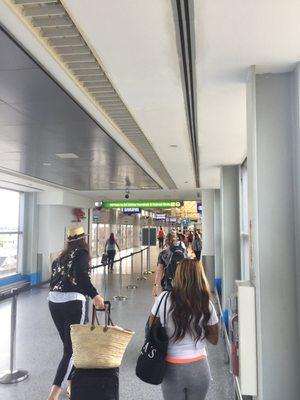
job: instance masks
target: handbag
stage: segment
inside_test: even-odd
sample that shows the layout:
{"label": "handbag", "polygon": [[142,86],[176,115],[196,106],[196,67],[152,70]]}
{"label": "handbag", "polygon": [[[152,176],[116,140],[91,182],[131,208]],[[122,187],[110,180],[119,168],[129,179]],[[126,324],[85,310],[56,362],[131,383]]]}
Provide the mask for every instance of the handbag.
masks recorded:
{"label": "handbag", "polygon": [[74,365],[76,368],[89,369],[101,369],[116,368],[120,366],[126,349],[134,333],[133,331],[116,326],[112,322],[110,315],[109,307],[105,304],[105,325],[101,326],[96,314],[97,310],[93,306],[92,325],[87,325],[75,324],[71,325],[71,336],[73,351]]}
{"label": "handbag", "polygon": [[169,339],[167,335],[165,326],[162,326],[161,322],[155,322],[162,302],[165,300],[164,309],[164,325],[166,325],[167,310],[167,302],[170,292],[167,292],[161,299],[155,314],[153,324],[149,328],[149,319],[146,326],[146,339],[141,351],[141,353],[138,358],[136,368],[136,374],[138,378],[147,383],[155,385],[158,385],[162,383],[165,373],[167,365],[166,359],[168,347]]}
{"label": "handbag", "polygon": [[103,253],[102,256],[101,260],[101,264],[106,265],[107,265],[108,261],[108,255],[107,253]]}

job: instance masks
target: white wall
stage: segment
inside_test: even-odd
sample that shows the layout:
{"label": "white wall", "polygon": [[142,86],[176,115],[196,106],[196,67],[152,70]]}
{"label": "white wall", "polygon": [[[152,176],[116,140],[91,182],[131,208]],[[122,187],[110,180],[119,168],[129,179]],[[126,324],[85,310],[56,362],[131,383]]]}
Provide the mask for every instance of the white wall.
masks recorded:
{"label": "white wall", "polygon": [[218,189],[214,190],[214,238],[215,260],[215,277],[218,278],[222,278],[222,265],[221,244],[221,212],[220,195],[220,191],[221,190]]}
{"label": "white wall", "polygon": [[239,280],[241,275],[240,246],[239,221],[239,166],[223,166],[221,173],[221,187],[220,191],[221,203],[221,240],[222,262],[222,299],[223,309],[228,308],[228,300],[235,292],[235,280]]}
{"label": "white wall", "polygon": [[202,198],[203,216],[202,229],[203,239],[202,237],[203,242],[202,255],[213,256],[214,254],[214,189],[207,189],[202,191]]}
{"label": "white wall", "polygon": [[292,88],[295,84],[292,74],[280,74],[255,76],[255,72],[252,68],[249,76],[247,105],[248,121],[248,162],[249,218],[252,229],[250,234],[252,259],[251,266],[251,278],[256,288],[257,306],[257,320],[259,400],[280,399],[299,400],[299,355],[298,340],[296,280],[295,217],[294,208],[293,151],[294,117],[293,112],[295,105],[293,101]]}
{"label": "white wall", "polygon": [[[295,201],[295,227],[296,249],[296,269],[298,309],[298,315],[300,312],[300,159],[299,154],[300,156],[300,65],[299,62],[295,70],[293,79],[295,83],[293,86],[294,90],[295,114],[295,125],[293,141],[293,146],[294,152],[293,156],[294,164],[294,179]],[[298,336],[299,354],[300,352],[300,314],[298,320]]]}

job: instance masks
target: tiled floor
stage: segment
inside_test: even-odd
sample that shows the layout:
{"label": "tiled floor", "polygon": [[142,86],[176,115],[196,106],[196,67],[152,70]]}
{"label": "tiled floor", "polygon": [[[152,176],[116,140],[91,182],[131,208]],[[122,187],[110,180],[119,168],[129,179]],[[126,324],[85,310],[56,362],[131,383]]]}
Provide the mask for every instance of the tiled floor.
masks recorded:
{"label": "tiled floor", "polygon": [[[61,352],[61,344],[49,314],[47,304],[48,287],[44,287],[20,295],[18,305],[17,368],[28,369],[30,376],[28,380],[14,385],[0,385],[0,400],[45,400],[47,396]],[[126,285],[130,283],[131,279],[129,274],[122,275],[122,290],[119,289],[118,265],[116,265],[114,273],[106,276],[106,297],[110,299],[119,292],[129,297],[126,302],[113,302],[112,316],[114,321],[119,325],[133,329],[136,333],[127,351],[121,368],[120,379],[120,400],[162,400],[160,388],[145,384],[136,378],[134,368],[143,340],[144,325],[153,302],[150,289],[152,276],[146,281],[138,282],[139,288],[131,291],[126,289]],[[232,381],[228,368],[225,362],[225,352],[222,339],[217,346],[209,346],[208,351],[213,380],[206,400],[234,400]],[[0,371],[7,368],[9,357],[9,331],[10,305],[8,300],[0,304]],[[104,291],[103,280],[103,271],[93,273],[93,279],[100,292]],[[134,261],[134,269],[138,274],[141,259],[140,255],[136,255]],[[152,251],[150,270],[155,268],[156,251]],[[130,272],[131,265],[129,261],[122,265],[123,272]],[[136,282],[137,274],[132,279]],[[146,254],[144,263],[146,267]]]}

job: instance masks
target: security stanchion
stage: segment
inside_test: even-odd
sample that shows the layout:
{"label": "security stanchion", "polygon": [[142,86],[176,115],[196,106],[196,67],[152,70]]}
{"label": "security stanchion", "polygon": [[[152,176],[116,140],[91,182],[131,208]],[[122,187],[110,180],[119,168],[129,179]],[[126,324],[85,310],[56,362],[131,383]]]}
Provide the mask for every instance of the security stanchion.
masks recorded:
{"label": "security stanchion", "polygon": [[145,270],[144,275],[151,275],[152,273],[152,271],[150,271],[150,246],[148,246],[147,249],[147,263],[146,272]]}
{"label": "security stanchion", "polygon": [[122,295],[122,259],[120,259],[119,274],[119,294],[120,295],[114,296],[114,300],[117,301],[126,301],[127,299],[127,297]]}
{"label": "security stanchion", "polygon": [[134,253],[131,253],[131,282],[127,287],[127,289],[136,289],[139,287],[135,284],[134,283],[134,278],[133,265],[133,261]]}
{"label": "security stanchion", "polygon": [[107,271],[106,269],[108,264],[106,263],[104,263],[103,266],[104,270],[103,271],[103,275],[104,291],[103,289],[104,295],[105,300],[107,297]]}
{"label": "security stanchion", "polygon": [[141,252],[141,267],[140,276],[136,279],[141,281],[143,280],[147,280],[147,279],[143,274],[143,249]]}
{"label": "security stanchion", "polygon": [[10,347],[10,367],[8,371],[3,371],[0,375],[0,383],[5,384],[11,384],[20,382],[28,378],[28,371],[15,369],[16,359],[16,332],[17,310],[17,296],[18,292],[17,289],[12,289],[11,294],[12,292],[11,315],[11,324]]}

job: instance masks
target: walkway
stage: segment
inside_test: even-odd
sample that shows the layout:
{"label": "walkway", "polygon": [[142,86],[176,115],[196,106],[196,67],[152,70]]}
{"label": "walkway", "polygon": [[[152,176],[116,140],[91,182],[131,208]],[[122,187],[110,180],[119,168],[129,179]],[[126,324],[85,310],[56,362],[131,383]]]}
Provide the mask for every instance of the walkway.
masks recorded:
{"label": "walkway", "polygon": [[[14,385],[0,385],[0,400],[43,400],[47,398],[48,391],[60,356],[61,346],[57,333],[49,316],[47,305],[47,299],[48,288],[44,287],[20,295],[18,312],[17,367],[27,369],[31,376],[27,381]],[[130,282],[130,277],[127,273],[123,278],[124,294],[128,295],[128,301],[119,303],[113,302],[112,318],[119,325],[133,329],[136,333],[125,355],[120,374],[120,400],[163,400],[159,387],[147,385],[136,378],[134,369],[137,357],[143,342],[144,326],[153,302],[150,292],[153,276],[149,277],[148,281],[138,282],[139,288],[135,290],[129,291],[124,287]],[[207,400],[234,400],[231,377],[228,371],[228,365],[224,365],[225,355],[222,339],[219,344],[208,348],[213,380]],[[9,356],[9,329],[2,329],[9,326],[10,311],[9,302],[2,302],[0,306],[1,331],[0,336],[0,371],[7,368]],[[119,281],[117,271],[107,276],[108,287],[107,292],[110,299],[119,292],[118,285]],[[93,279],[97,287],[101,289],[103,285],[103,273],[94,273]],[[140,255],[137,255],[134,264],[137,273],[140,265]],[[155,266],[156,251],[152,253],[151,266]],[[66,395],[61,398],[66,399]]]}

